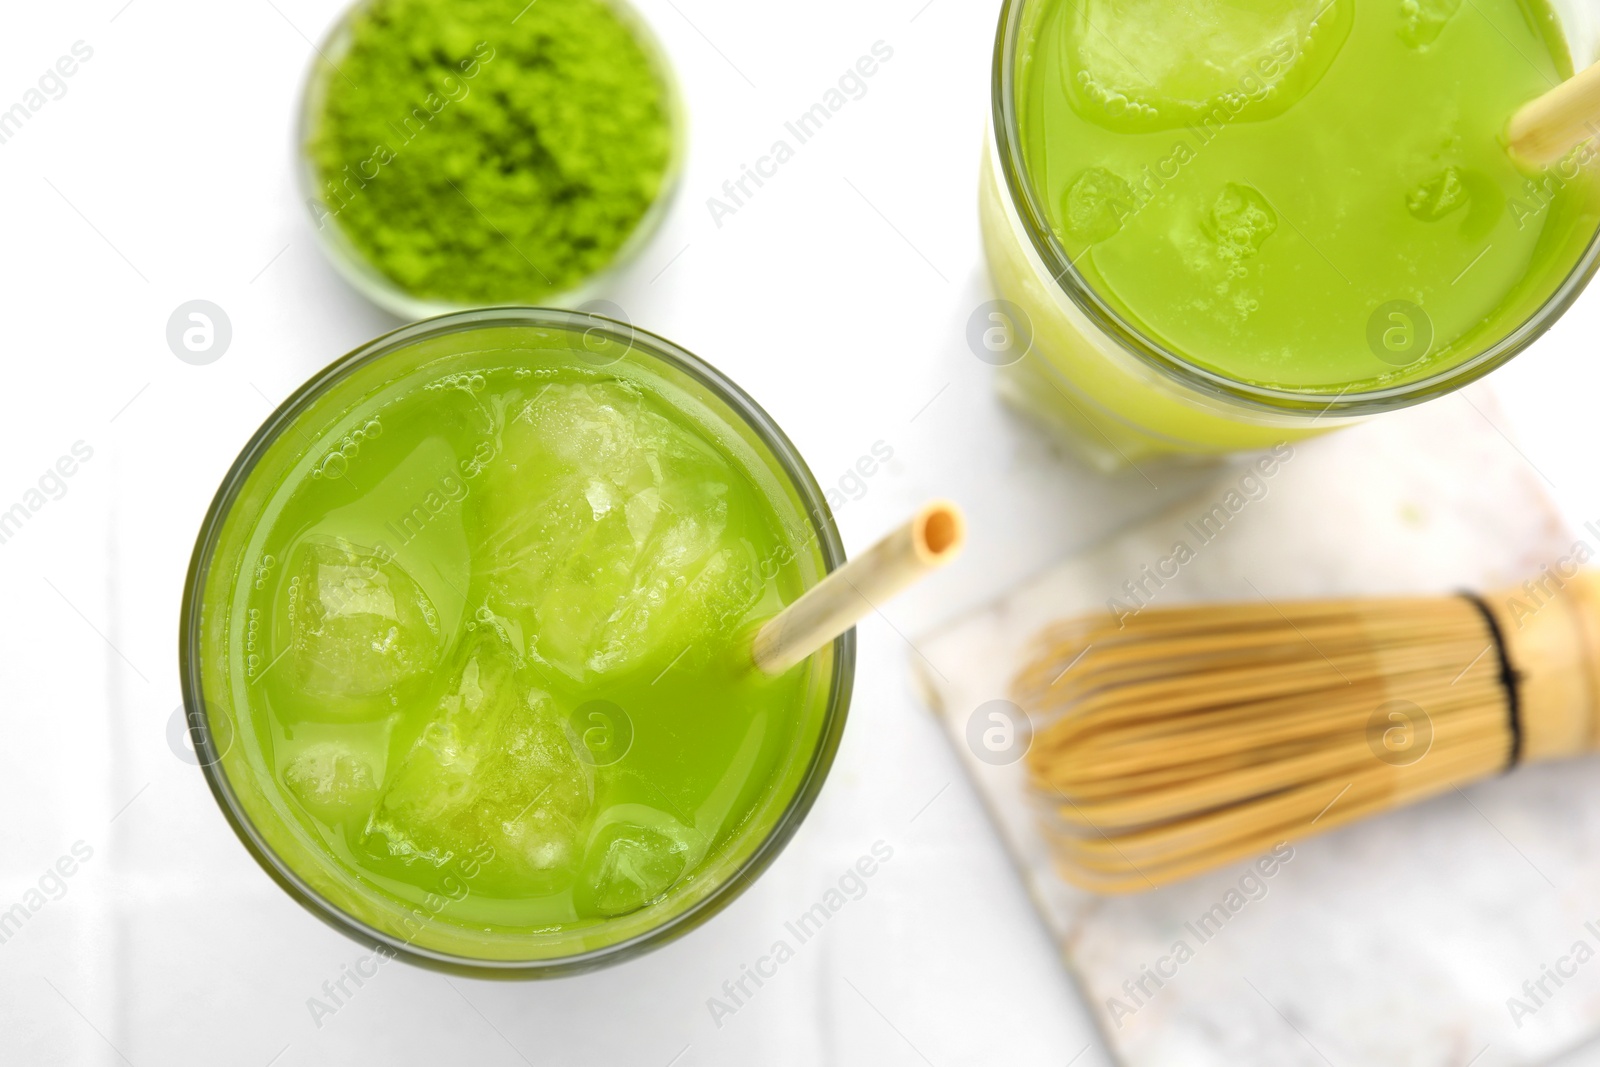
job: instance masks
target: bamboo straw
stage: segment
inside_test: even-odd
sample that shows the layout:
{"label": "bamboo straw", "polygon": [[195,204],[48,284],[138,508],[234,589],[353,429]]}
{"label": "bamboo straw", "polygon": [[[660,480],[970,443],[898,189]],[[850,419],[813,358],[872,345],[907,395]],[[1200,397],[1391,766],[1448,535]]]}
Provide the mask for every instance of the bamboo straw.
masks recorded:
{"label": "bamboo straw", "polygon": [[1539,166],[1549,165],[1559,160],[1580,143],[1600,133],[1600,63],[1596,63],[1520,108],[1513,116],[1508,127],[1507,134],[1512,153],[1524,162]]}
{"label": "bamboo straw", "polygon": [[1600,748],[1600,572],[1573,572],[1486,596],[1233,604],[1148,610],[1119,622],[1105,616],[1066,621],[1044,631],[1039,651],[1014,682],[1013,695],[1038,723],[1028,760],[1036,795],[1048,810],[1046,831],[1057,866],[1068,880],[1101,892],[1123,892],[1159,885],[1499,773],[1512,764],[1571,756]]}
{"label": "bamboo straw", "polygon": [[857,557],[842,565],[761,627],[754,640],[751,654],[757,666],[768,675],[781,675],[834,640],[870,612],[923,577],[953,560],[965,546],[966,524],[961,509],[949,501],[937,500],[924,505],[912,519]]}

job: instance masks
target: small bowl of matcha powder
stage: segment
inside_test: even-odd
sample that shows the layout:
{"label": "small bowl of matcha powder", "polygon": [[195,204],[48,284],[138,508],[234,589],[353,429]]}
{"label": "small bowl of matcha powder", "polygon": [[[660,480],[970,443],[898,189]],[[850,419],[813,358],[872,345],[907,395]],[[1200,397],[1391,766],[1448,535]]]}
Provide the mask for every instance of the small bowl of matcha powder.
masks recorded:
{"label": "small bowl of matcha powder", "polygon": [[460,308],[504,304],[569,304],[590,294],[605,272],[625,262],[648,240],[674,190],[684,143],[678,94],[670,67],[640,17],[618,0],[366,0],[352,8],[320,49],[306,87],[302,116],[302,182],[324,248],[345,277],[375,302],[402,317],[423,317]]}

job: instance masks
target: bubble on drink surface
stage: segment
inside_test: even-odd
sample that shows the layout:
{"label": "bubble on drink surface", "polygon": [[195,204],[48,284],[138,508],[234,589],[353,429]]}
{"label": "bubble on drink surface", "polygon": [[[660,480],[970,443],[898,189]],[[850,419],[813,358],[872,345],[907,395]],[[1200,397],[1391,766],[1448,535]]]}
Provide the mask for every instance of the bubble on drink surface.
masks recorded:
{"label": "bubble on drink surface", "polygon": [[311,814],[330,824],[338,823],[356,815],[365,816],[376,797],[378,783],[369,759],[347,744],[336,742],[319,742],[307,746],[292,758],[283,771],[284,781],[289,790]]}
{"label": "bubble on drink surface", "polygon": [[1215,244],[1218,252],[1225,260],[1236,262],[1256,254],[1278,227],[1278,215],[1263,195],[1251,185],[1229,182],[1222,188],[1205,219],[1204,229]]}
{"label": "bubble on drink surface", "polygon": [[293,556],[285,595],[288,648],[275,651],[283,661],[262,671],[287,709],[305,717],[335,720],[366,717],[394,709],[437,665],[444,644],[437,612],[418,584],[397,564],[368,549],[337,539],[302,543]]}
{"label": "bubble on drink surface", "polygon": [[1455,211],[1466,206],[1471,200],[1471,193],[1461,171],[1457,167],[1449,166],[1413,188],[1407,197],[1407,207],[1410,214],[1421,221],[1430,222],[1440,220]]}
{"label": "bubble on drink surface", "polygon": [[1302,98],[1325,73],[1352,27],[1354,0],[1188,0],[1178,12],[1168,0],[1086,0],[1068,7],[1060,31],[1064,36],[1063,86],[1076,111],[1089,120],[1117,131],[1131,132],[1192,126],[1213,131],[1230,123],[1272,117]]}
{"label": "bubble on drink surface", "polygon": [[501,873],[511,875],[526,892],[556,892],[570,884],[582,858],[582,844],[594,794],[593,772],[574,752],[555,701],[521,677],[514,652],[493,634],[474,638],[457,679],[398,766],[366,826],[367,840],[395,859],[445,870],[456,868],[486,845],[493,849],[492,865]]}
{"label": "bubble on drink surface", "polygon": [[1414,48],[1423,48],[1435,41],[1462,6],[1462,0],[1401,0],[1401,25],[1397,33],[1406,44]]}
{"label": "bubble on drink surface", "polygon": [[490,603],[531,635],[531,654],[577,680],[603,672],[664,669],[679,656],[698,660],[745,618],[762,588],[756,551],[742,538],[730,536],[729,489],[740,476],[715,448],[651,408],[638,389],[626,382],[552,384],[511,407],[501,438],[501,451],[473,502],[473,521]]}
{"label": "bubble on drink surface", "polygon": [[1069,234],[1079,240],[1092,243],[1105,240],[1120,231],[1124,219],[1134,210],[1135,200],[1132,189],[1124,179],[1105,168],[1096,166],[1086,169],[1074,181],[1065,194],[1063,217]]}
{"label": "bubble on drink surface", "polygon": [[588,846],[581,877],[575,893],[579,905],[611,918],[633,912],[659,901],[695,867],[706,849],[703,835],[663,813],[638,804],[617,805],[607,812],[605,825],[597,827]]}

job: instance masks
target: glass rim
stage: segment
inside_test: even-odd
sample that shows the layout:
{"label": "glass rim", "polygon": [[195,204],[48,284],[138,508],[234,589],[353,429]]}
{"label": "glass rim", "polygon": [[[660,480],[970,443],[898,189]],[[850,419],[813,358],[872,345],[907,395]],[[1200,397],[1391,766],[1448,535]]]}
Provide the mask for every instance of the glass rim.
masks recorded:
{"label": "glass rim", "polygon": [[996,163],[1003,174],[1007,204],[1017,216],[1033,250],[1052,277],[1054,292],[1069,299],[1118,349],[1169,379],[1211,397],[1282,415],[1322,418],[1327,415],[1354,417],[1406,407],[1457,390],[1506,363],[1549,329],[1579,296],[1600,265],[1600,225],[1596,229],[1574,267],[1542,304],[1512,331],[1477,355],[1422,379],[1366,391],[1315,392],[1256,385],[1210,370],[1162,345],[1124,317],[1093,289],[1056,237],[1030,181],[1022,153],[1018,111],[1015,104],[1016,62],[1022,17],[1030,5],[1044,0],[1002,0],[992,65],[990,118]]}
{"label": "glass rim", "polygon": [[[369,301],[389,313],[406,319],[420,320],[492,305],[436,299],[411,294],[376,268],[343,233],[320,187],[320,176],[306,147],[324,101],[325,88],[337,68],[330,57],[344,54],[351,23],[357,11],[379,0],[353,0],[340,12],[313,49],[299,89],[291,155],[297,196],[305,206],[317,205],[327,212],[327,218],[311,220],[315,243],[337,274]],[[670,135],[670,151],[657,194],[610,260],[565,288],[537,294],[540,306],[571,305],[596,295],[612,277],[636,259],[660,229],[681,188],[688,151],[688,114],[678,74],[662,41],[646,19],[629,0],[602,0],[618,17],[638,43],[661,83]]]}
{"label": "glass rim", "polygon": [[191,558],[181,604],[179,662],[183,703],[196,755],[214,799],[246,850],[277,884],[306,910],[352,939],[421,966],[476,977],[535,978],[577,973],[637,956],[689,932],[725,908],[773,863],[809,813],[829,773],[841,739],[853,689],[857,637],[851,628],[835,640],[824,722],[796,790],[769,831],[735,870],[709,893],[655,927],[618,942],[566,956],[528,960],[481,959],[427,948],[380,930],[329,901],[284,862],[258,832],[221,765],[201,685],[202,608],[211,565],[221,530],[238,496],[263,454],[317,398],[359,369],[418,342],[488,326],[520,326],[597,331],[679,371],[706,388],[751,429],[770,452],[801,502],[829,573],[846,561],[842,540],[822,490],[793,443],[758,403],[716,368],[660,336],[599,315],[560,309],[507,306],[458,312],[403,326],[356,348],[313,375],[263,421],[228,470],[204,517]]}

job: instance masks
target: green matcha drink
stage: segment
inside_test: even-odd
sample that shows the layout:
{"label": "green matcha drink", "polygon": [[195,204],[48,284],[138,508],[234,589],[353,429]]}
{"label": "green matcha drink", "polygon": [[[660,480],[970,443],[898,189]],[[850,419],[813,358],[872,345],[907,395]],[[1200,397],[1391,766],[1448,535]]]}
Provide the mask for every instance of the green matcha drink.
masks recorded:
{"label": "green matcha drink", "polygon": [[411,326],[343,360],[288,403],[249,447],[220,496],[198,546],[186,621],[188,697],[202,708],[213,789],[257,857],[309,905],[344,928],[427,959],[507,965],[592,963],[620,945],[654,941],[719,906],[779,848],[814,795],[836,742],[849,684],[849,644],[836,645],[776,679],[751,668],[750,628],[811,586],[839,557],[837,540],[810,478],[786,442],[750,402],[692,357],[623,327],[565,313],[493,310]]}
{"label": "green matcha drink", "polygon": [[1225,451],[1300,435],[1349,415],[1411,402],[1484,372],[1530,338],[1518,335],[1577,274],[1586,278],[1600,199],[1584,153],[1541,175],[1519,171],[1502,144],[1513,111],[1573,72],[1558,18],[1538,0],[1194,0],[1177,6],[1156,0],[1012,0],[1002,31],[997,167],[986,176],[985,236],[999,294],[1024,309],[1035,350],[1008,371],[1011,389],[1045,414],[1075,422],[1097,448],[1121,448],[1123,460],[1158,451]]}

